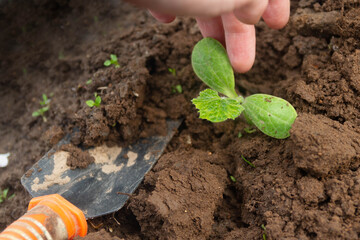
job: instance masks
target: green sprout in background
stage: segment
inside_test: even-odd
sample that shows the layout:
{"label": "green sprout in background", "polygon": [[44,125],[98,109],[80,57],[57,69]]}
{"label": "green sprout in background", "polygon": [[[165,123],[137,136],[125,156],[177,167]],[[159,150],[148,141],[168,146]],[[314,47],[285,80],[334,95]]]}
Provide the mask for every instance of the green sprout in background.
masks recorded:
{"label": "green sprout in background", "polygon": [[42,94],[42,101],[40,101],[41,108],[40,108],[32,113],[33,118],[34,117],[38,117],[41,116],[44,122],[47,122],[47,118],[45,117],[45,113],[49,110],[50,106],[50,101],[52,100],[48,99],[48,98],[46,94]]}
{"label": "green sprout in background", "polygon": [[0,189],[0,203],[3,203],[6,199],[9,200],[11,200],[14,196],[15,198],[15,194],[13,194],[10,196],[9,197],[7,196],[9,191],[9,188],[7,188],[3,190]]}
{"label": "green sprout in background", "polygon": [[172,87],[172,93],[182,93],[183,91],[182,86],[179,84]]}
{"label": "green sprout in background", "polygon": [[249,134],[256,132],[256,129],[252,128],[250,128],[246,127],[245,129],[244,127],[244,131]]}
{"label": "green sprout in background", "polygon": [[95,106],[95,107],[99,107],[101,102],[101,97],[96,93],[93,95],[95,96],[95,100],[87,100],[86,103],[90,108],[91,106],[91,108]]}
{"label": "green sprout in background", "polygon": [[90,85],[92,83],[92,79],[90,79],[86,81],[86,85]]}
{"label": "green sprout in background", "polygon": [[116,55],[114,54],[110,54],[110,59],[109,59],[104,62],[104,66],[108,67],[112,65],[116,66],[115,67],[115,68],[119,68],[120,66],[118,62],[118,59]]}
{"label": "green sprout in background", "polygon": [[256,166],[245,158],[242,154],[241,157],[245,162],[251,166],[251,167],[256,168]]}
{"label": "green sprout in background", "polygon": [[[285,100],[271,95],[263,94],[257,94],[251,95],[245,98],[237,94],[235,90],[235,82],[233,70],[225,49],[217,40],[210,38],[204,38],[196,44],[192,53],[192,65],[195,73],[203,82],[211,88],[200,92],[200,96],[192,100],[193,103],[200,112],[200,118],[208,120],[212,122],[221,122],[230,119],[234,119],[243,113],[247,121],[251,124],[256,126],[260,131],[269,136],[279,139],[283,139],[290,136],[289,131],[297,116],[297,113],[291,104]],[[220,93],[225,96],[219,96]]]}
{"label": "green sprout in background", "polygon": [[262,233],[263,240],[267,240],[267,233],[266,228],[262,223],[261,227],[263,230],[263,235]]}
{"label": "green sprout in background", "polygon": [[[245,130],[243,131],[249,134],[256,132],[257,130],[254,128],[245,127],[243,130]],[[238,133],[238,138],[241,138],[243,136],[241,132]]]}
{"label": "green sprout in background", "polygon": [[176,76],[176,72],[175,68],[168,68],[168,71],[174,76]]}

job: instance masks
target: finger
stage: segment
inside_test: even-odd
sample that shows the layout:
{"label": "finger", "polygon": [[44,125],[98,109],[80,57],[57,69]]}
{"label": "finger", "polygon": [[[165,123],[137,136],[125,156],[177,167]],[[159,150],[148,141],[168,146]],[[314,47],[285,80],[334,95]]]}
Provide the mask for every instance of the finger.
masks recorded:
{"label": "finger", "polygon": [[233,11],[244,7],[249,5],[249,9],[252,7],[257,7],[256,3],[265,1],[263,0],[204,0],[150,0],[125,0],[140,7],[151,9],[156,12],[167,13],[174,16],[181,15],[192,16],[211,17],[218,16],[224,13]]}
{"label": "finger", "polygon": [[262,16],[264,20],[270,28],[279,29],[285,26],[287,23],[289,19],[290,13],[290,0],[270,0],[267,8]]}
{"label": "finger", "polygon": [[251,69],[255,59],[255,48],[256,44],[255,35],[255,27],[252,25],[248,25],[241,22],[237,19],[233,13],[230,13],[222,15],[222,19],[225,33],[225,38],[226,46],[230,61],[235,71],[240,72],[245,72]]}
{"label": "finger", "polygon": [[176,17],[171,15],[159,13],[151,10],[149,10],[150,14],[159,21],[163,23],[169,23],[175,20]]}
{"label": "finger", "polygon": [[222,22],[221,17],[215,17],[213,18],[196,18],[198,25],[203,36],[204,37],[211,37],[219,41],[224,45],[225,45],[225,41],[224,30]]}
{"label": "finger", "polygon": [[267,8],[268,4],[268,0],[253,0],[248,3],[240,8],[235,9],[234,12],[235,16],[242,22],[246,24],[256,24],[260,19],[264,12]]}

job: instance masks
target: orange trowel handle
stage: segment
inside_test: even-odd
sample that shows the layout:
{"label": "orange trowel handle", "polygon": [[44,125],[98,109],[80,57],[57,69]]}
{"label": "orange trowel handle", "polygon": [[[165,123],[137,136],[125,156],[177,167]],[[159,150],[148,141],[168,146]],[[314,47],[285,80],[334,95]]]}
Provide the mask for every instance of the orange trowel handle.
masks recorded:
{"label": "orange trowel handle", "polygon": [[53,194],[34,198],[29,202],[28,212],[5,229],[0,235],[0,240],[61,240],[72,239],[77,236],[85,236],[87,233],[87,223],[84,215],[81,210],[76,207],[58,194]]}

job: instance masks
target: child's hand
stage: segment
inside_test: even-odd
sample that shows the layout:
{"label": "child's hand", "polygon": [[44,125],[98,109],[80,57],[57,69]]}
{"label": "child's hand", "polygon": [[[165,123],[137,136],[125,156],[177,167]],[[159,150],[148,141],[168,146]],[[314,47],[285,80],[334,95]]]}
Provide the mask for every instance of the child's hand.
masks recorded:
{"label": "child's hand", "polygon": [[151,14],[160,21],[166,23],[172,22],[177,15],[195,16],[203,37],[213,37],[226,45],[227,51],[231,62],[234,69],[239,72],[246,72],[252,67],[255,57],[255,30],[254,26],[259,20],[261,16],[269,27],[277,29],[284,27],[288,21],[290,10],[290,4],[289,0],[126,0],[140,6],[150,9]]}

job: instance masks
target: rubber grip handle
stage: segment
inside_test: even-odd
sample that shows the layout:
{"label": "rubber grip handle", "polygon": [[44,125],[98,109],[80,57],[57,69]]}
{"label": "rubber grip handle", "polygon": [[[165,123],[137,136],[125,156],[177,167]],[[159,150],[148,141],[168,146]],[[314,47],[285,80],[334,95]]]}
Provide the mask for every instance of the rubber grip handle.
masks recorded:
{"label": "rubber grip handle", "polygon": [[58,194],[48,195],[34,198],[30,201],[27,213],[7,227],[0,235],[0,240],[61,240],[72,239],[77,236],[86,237],[88,227],[85,216],[81,210],[69,202]]}

